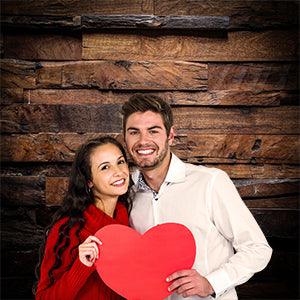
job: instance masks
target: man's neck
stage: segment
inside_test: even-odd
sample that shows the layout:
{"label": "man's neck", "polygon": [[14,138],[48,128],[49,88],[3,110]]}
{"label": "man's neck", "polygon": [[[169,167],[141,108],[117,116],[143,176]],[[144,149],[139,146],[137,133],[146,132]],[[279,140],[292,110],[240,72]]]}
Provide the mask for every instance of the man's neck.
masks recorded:
{"label": "man's neck", "polygon": [[150,188],[157,192],[158,192],[162,184],[163,183],[168,172],[169,167],[171,159],[171,153],[169,153],[164,160],[159,166],[154,169],[150,170],[141,170],[141,172],[146,182]]}

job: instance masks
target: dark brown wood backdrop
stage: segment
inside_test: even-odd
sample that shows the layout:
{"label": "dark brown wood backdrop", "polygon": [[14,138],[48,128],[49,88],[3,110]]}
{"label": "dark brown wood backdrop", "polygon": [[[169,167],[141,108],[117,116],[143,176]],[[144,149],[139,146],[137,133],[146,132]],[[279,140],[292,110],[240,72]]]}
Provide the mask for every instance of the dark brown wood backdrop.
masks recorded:
{"label": "dark brown wood backdrop", "polygon": [[1,256],[2,298],[30,298],[38,249],[44,228],[63,197],[72,160],[77,147],[88,138],[107,133],[120,137],[121,127],[120,106],[135,91],[158,94],[166,98],[174,108],[177,136],[173,151],[183,159],[192,163],[218,167],[228,172],[275,250],[268,268],[237,289],[241,299],[298,299],[299,235],[299,156],[298,23],[299,1],[229,1],[139,0],[97,1],[45,0],[33,1],[2,0],[1,5],[2,44],[1,113],[2,126],[1,145]]}

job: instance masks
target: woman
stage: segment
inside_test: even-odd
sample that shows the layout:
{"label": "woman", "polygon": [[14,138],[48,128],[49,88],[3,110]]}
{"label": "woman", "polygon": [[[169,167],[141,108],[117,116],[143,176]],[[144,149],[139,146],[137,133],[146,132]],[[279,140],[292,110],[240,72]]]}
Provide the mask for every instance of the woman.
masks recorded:
{"label": "woman", "polygon": [[81,146],[75,157],[70,178],[68,191],[61,207],[54,217],[53,222],[49,227],[46,244],[41,250],[40,259],[44,256],[42,263],[39,263],[37,268],[40,276],[36,292],[36,299],[65,299],[95,299],[116,300],[123,299],[105,285],[99,276],[94,266],[94,261],[99,255],[97,245],[102,243],[94,235],[99,229],[106,225],[119,223],[128,226],[128,212],[131,206],[127,196],[128,186],[130,178],[125,152],[121,144],[111,137],[103,137],[91,140]]}

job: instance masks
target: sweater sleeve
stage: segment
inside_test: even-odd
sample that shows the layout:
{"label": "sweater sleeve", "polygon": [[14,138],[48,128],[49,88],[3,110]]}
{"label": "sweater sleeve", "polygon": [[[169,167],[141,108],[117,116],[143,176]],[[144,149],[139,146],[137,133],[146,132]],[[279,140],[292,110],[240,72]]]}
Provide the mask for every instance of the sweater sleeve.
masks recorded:
{"label": "sweater sleeve", "polygon": [[269,261],[271,256],[272,250],[266,241],[265,237],[253,216],[240,197],[233,183],[225,172],[221,171],[215,176],[212,191],[212,206],[215,224],[219,231],[227,240],[231,241],[236,252],[231,258],[217,269],[206,276],[213,287],[217,296],[218,297],[229,289],[245,282],[255,273],[265,268]]}
{"label": "sweater sleeve", "polygon": [[[46,242],[45,253],[42,263],[40,273],[40,278],[37,289],[36,296],[36,300],[69,299],[74,299],[89,277],[95,269],[95,267],[87,267],[81,263],[78,257],[78,249],[74,249],[74,253],[72,256],[71,250],[75,245],[76,241],[75,234],[75,229],[70,231],[70,238],[71,242],[69,247],[64,252],[62,256],[62,265],[57,269],[53,271],[54,283],[49,286],[50,281],[48,273],[52,266],[55,260],[55,254],[53,250],[57,240],[59,226],[57,223],[50,231]],[[72,264],[70,268],[70,264]]]}

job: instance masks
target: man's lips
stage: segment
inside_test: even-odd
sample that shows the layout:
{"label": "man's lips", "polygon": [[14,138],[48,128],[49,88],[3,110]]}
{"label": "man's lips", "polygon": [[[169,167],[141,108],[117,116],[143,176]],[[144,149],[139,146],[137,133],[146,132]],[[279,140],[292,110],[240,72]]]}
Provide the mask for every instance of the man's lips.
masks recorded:
{"label": "man's lips", "polygon": [[134,150],[138,153],[136,154],[143,155],[150,155],[154,153],[155,151],[155,149],[153,148],[141,148],[143,149],[138,149]]}

